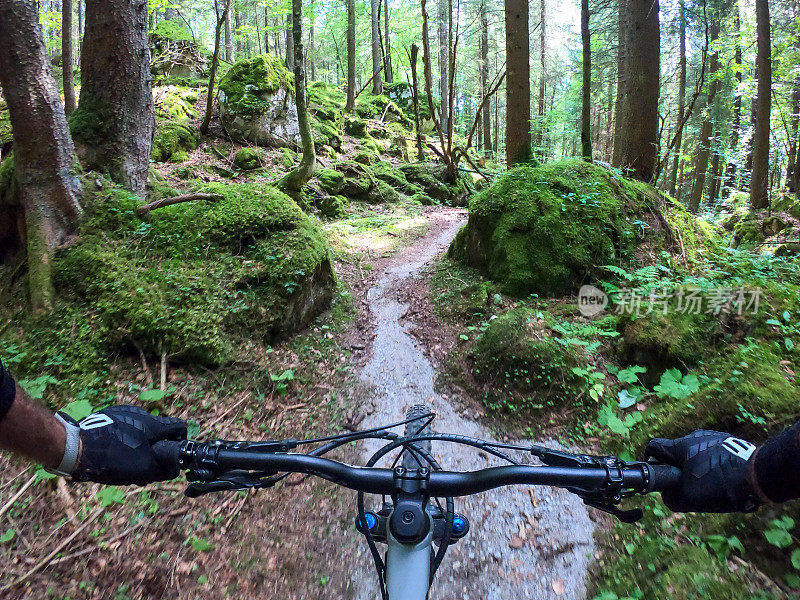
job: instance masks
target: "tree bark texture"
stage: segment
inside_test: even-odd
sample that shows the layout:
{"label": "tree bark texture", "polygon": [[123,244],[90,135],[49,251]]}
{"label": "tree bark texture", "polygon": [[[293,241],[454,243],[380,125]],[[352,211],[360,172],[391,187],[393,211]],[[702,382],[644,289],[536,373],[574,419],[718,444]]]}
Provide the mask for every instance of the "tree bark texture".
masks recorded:
{"label": "tree bark texture", "polygon": [[536,123],[534,129],[535,134],[533,142],[534,152],[543,160],[547,154],[546,141],[546,130],[545,120],[546,104],[546,55],[546,0],[540,0],[540,72]]}
{"label": "tree bark texture", "polygon": [[[64,111],[54,79],[49,69],[47,54],[35,4],[24,0],[0,0],[0,82],[9,110],[14,142],[15,175],[18,186],[18,197],[0,209],[0,239],[12,230],[18,244],[26,242],[27,250],[30,300],[34,309],[48,309],[53,305],[53,289],[51,275],[52,252],[71,234],[75,232],[82,210],[80,203],[80,184],[75,172],[75,157]],[[20,220],[24,223],[24,230],[18,232],[15,227]]]}
{"label": "tree bark texture", "polygon": [[[221,49],[222,39],[222,31],[226,17],[229,13],[231,0],[215,0],[215,9],[217,20],[215,30],[215,42],[213,55],[209,73],[209,80],[206,97],[206,108],[203,120],[199,129],[201,134],[206,135],[208,131],[213,112],[215,83]],[[222,12],[220,12],[220,4],[223,4]]]}
{"label": "tree bark texture", "polygon": [[[484,97],[489,93],[489,30],[488,13],[486,4],[487,0],[482,0],[480,7],[481,29],[481,64],[480,68],[481,82],[481,90]],[[490,156],[492,152],[491,117],[491,100],[489,100],[483,110],[482,119],[483,147],[485,156]]]}
{"label": "tree bark texture", "polygon": [[287,67],[290,71],[294,71],[295,52],[294,47],[293,28],[292,15],[290,12],[286,17],[286,44],[285,42],[286,50],[286,57],[285,62]]}
{"label": "tree bark texture", "polygon": [[[714,124],[711,117],[711,112],[714,100],[718,90],[719,82],[716,76],[720,66],[719,52],[715,49],[711,55],[709,76],[710,80],[704,115],[698,142],[698,147],[695,159],[693,178],[693,184],[688,207],[691,212],[696,213],[699,209],[704,193],[709,161]],[[710,30],[710,44],[712,48],[719,37],[720,31],[719,15],[714,15]]]}
{"label": "tree bark texture", "polygon": [[440,117],[440,124],[442,131],[446,131],[449,115],[449,107],[448,103],[449,99],[449,49],[450,45],[449,32],[449,15],[450,5],[449,0],[439,0],[437,18],[438,28],[437,35],[438,39],[439,59],[438,63],[439,77]]}
{"label": "tree bark texture", "polygon": [[294,57],[295,97],[297,108],[299,126],[302,143],[302,157],[299,165],[284,178],[283,186],[287,191],[299,193],[313,174],[316,162],[314,142],[307,110],[306,85],[303,50],[302,29],[302,0],[292,0],[292,25]]}
{"label": "tree bark texture", "polygon": [[617,94],[617,121],[615,126],[614,165],[625,170],[638,179],[650,182],[653,178],[657,162],[658,120],[658,106],[660,86],[660,48],[659,5],[658,0],[622,0],[620,4],[620,51],[619,78]]}
{"label": "tree bark texture", "polygon": [[681,127],[685,114],[686,90],[687,69],[686,48],[686,18],[685,1],[681,0],[679,8],[679,81],[677,127],[678,127],[677,136],[675,143],[673,165],[670,177],[669,192],[671,196],[675,197],[678,191],[677,187],[679,167],[681,162],[683,138],[683,127]]}
{"label": "tree bark texture", "polygon": [[345,112],[352,112],[354,107],[356,90],[356,46],[355,41],[356,17],[355,0],[346,0],[347,8],[347,30],[346,34],[347,40],[347,96]]}
{"label": "tree bark texture", "polygon": [[529,161],[531,157],[530,86],[529,13],[528,0],[505,0],[506,45],[507,55],[506,108],[506,160],[509,168],[518,163]]}
{"label": "tree bark texture", "polygon": [[752,168],[750,194],[750,204],[752,209],[764,209],[769,207],[769,171],[771,96],[772,73],[770,19],[768,0],[756,0],[757,40],[757,51],[756,66],[758,83],[753,140]]}
{"label": "tree bark texture", "polygon": [[390,21],[389,2],[388,0],[384,0],[384,20],[385,54],[385,81],[388,83],[393,83],[394,77],[391,54],[390,33]]}
{"label": "tree bark texture", "polygon": [[72,0],[63,0],[62,9],[62,70],[64,101],[64,108],[67,116],[71,115],[74,111],[76,107],[76,100],[73,76],[73,26],[72,15],[73,11]]}
{"label": "tree bark texture", "polygon": [[147,33],[147,4],[140,0],[86,0],[86,28],[81,68],[82,82],[79,105],[71,120],[71,124],[79,155],[89,169],[107,172],[114,179],[138,195],[144,196],[146,187],[155,122]]}
{"label": "tree bark texture", "polygon": [[383,81],[379,72],[382,68],[380,40],[380,25],[379,12],[381,0],[370,0],[371,16],[371,44],[373,84],[372,90],[374,95],[383,93]]}
{"label": "tree bark texture", "polygon": [[234,62],[235,58],[233,43],[232,18],[231,11],[227,10],[224,25],[225,61],[230,63]]}
{"label": "tree bark texture", "polygon": [[582,158],[588,162],[592,162],[593,158],[591,132],[591,36],[589,26],[589,0],[581,0],[581,31],[583,56],[582,77],[581,148]]}

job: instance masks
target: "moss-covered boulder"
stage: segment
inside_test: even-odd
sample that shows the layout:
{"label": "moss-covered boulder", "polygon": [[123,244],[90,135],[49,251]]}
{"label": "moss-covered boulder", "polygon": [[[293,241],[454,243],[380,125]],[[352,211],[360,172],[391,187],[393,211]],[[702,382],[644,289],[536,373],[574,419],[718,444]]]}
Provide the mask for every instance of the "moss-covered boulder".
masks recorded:
{"label": "moss-covered boulder", "polygon": [[197,101],[199,96],[198,90],[179,86],[170,85],[153,88],[153,95],[157,120],[168,121],[177,121],[185,123],[198,117],[198,113],[194,105]]}
{"label": "moss-covered boulder", "polygon": [[87,199],[87,214],[78,243],[58,254],[55,265],[57,287],[60,299],[94,315],[104,344],[123,351],[138,347],[149,354],[157,354],[163,348],[171,355],[212,365],[230,358],[239,339],[250,339],[256,331],[267,341],[290,333],[304,326],[330,302],[335,284],[326,238],[318,222],[308,217],[288,196],[271,187],[251,184],[235,185],[211,184],[199,190],[221,195],[223,199],[214,203],[199,202],[162,208],[152,212],[146,225],[133,215],[139,200],[114,186],[107,186]]}
{"label": "moss-covered boulder", "polygon": [[649,186],[625,178],[610,170],[578,160],[568,160],[539,166],[519,166],[508,172],[470,201],[468,224],[460,231],[450,248],[450,255],[480,270],[499,283],[506,293],[521,296],[530,294],[557,295],[573,291],[603,265],[631,264],[640,243],[647,239],[651,247],[662,248],[673,242],[671,231],[662,211],[682,211],[680,207],[663,198]]}
{"label": "moss-covered boulder", "polygon": [[234,157],[234,165],[241,170],[254,170],[262,167],[263,153],[257,148],[240,148],[236,153]]}
{"label": "moss-covered boulder", "polygon": [[345,95],[339,87],[322,81],[317,81],[312,83],[307,87],[309,110],[312,115],[321,121],[331,122],[340,121],[346,100]]}
{"label": "moss-covered boulder", "polygon": [[353,137],[362,138],[367,135],[367,128],[365,120],[354,116],[346,116],[344,122],[344,129],[345,133]]}
{"label": "moss-covered boulder", "polygon": [[[579,382],[572,369],[581,365],[580,354],[575,348],[568,348],[559,343],[540,315],[527,308],[516,308],[491,321],[477,340],[473,352],[475,377],[479,380],[507,390],[513,389],[524,392],[537,392],[537,402],[541,404],[547,400],[555,404],[573,400]],[[486,289],[481,289],[486,303]]]}
{"label": "moss-covered boulder", "polygon": [[187,160],[191,151],[197,148],[199,141],[197,133],[188,125],[177,122],[167,122],[158,125],[151,150],[151,159],[157,162],[181,162]]}
{"label": "moss-covered boulder", "polygon": [[445,183],[446,175],[444,167],[433,164],[416,162],[400,165],[399,170],[406,178],[409,183],[419,186],[422,192],[438,203],[447,204],[453,206],[465,206],[469,197],[473,192],[471,181],[467,177],[459,176],[455,182],[450,184]]}
{"label": "moss-covered boulder", "polygon": [[161,20],[154,30],[150,32],[149,37],[151,61],[151,71],[156,78],[176,77],[183,78],[197,78],[206,73],[209,63],[207,51],[195,42],[190,31],[182,21],[175,19]]}
{"label": "moss-covered boulder", "polygon": [[279,147],[287,146],[294,147],[300,143],[299,125],[293,91],[293,76],[277,56],[263,54],[252,58],[239,61],[227,72],[220,82],[218,96],[221,122],[227,133],[235,139],[248,141],[255,144]]}
{"label": "moss-covered boulder", "polygon": [[319,169],[315,174],[320,186],[327,194],[334,195],[338,194],[343,189],[345,177],[343,173],[332,169]]}
{"label": "moss-covered boulder", "polygon": [[343,196],[337,195],[323,197],[319,200],[318,205],[321,214],[328,218],[338,218],[345,215],[348,204],[348,200]]}

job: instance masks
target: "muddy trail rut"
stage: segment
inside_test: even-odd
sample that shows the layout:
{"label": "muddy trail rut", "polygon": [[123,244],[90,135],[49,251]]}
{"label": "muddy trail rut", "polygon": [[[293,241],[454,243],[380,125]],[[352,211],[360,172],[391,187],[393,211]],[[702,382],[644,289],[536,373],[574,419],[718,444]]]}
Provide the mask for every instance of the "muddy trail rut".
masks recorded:
{"label": "muddy trail rut", "polygon": [[[471,528],[466,538],[450,548],[430,594],[430,599],[540,600],[558,598],[576,600],[584,598],[587,568],[593,552],[593,524],[580,500],[563,490],[517,486],[455,500],[455,509],[469,517]],[[444,252],[466,218],[464,211],[448,210],[429,214],[432,221],[430,233],[400,252],[385,264],[367,295],[368,309],[372,316],[375,334],[369,359],[359,376],[367,414],[359,428],[369,428],[401,420],[411,405],[425,402],[437,415],[433,430],[492,440],[492,434],[466,411],[459,408],[470,404],[448,394],[439,394],[434,389],[437,370],[408,331],[409,324],[403,320],[409,306],[400,299],[401,291],[407,291],[424,266]],[[444,469],[452,470],[473,470],[499,464],[494,458],[466,447],[434,442],[433,453]],[[359,549],[359,559],[351,576],[351,587],[357,600],[374,600],[380,597],[368,549],[362,539]],[[379,446],[378,442],[364,446],[362,459],[367,460]],[[548,440],[537,440],[546,445],[556,445]]]}

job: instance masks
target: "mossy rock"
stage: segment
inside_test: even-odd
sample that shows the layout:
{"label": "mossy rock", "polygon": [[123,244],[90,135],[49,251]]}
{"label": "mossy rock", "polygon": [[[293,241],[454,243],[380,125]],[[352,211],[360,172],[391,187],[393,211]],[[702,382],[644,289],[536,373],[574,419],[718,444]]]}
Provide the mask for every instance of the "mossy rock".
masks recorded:
{"label": "mossy rock", "polygon": [[734,229],[734,247],[752,248],[766,240],[766,236],[757,217],[753,215],[745,215],[736,225]]}
{"label": "mossy rock", "polygon": [[185,123],[198,117],[198,113],[193,104],[198,100],[199,95],[197,90],[176,86],[164,86],[153,89],[154,100],[157,119],[170,122],[177,121]]}
{"label": "mossy rock", "polygon": [[418,203],[424,206],[432,206],[438,204],[437,202],[425,193],[419,192],[421,193],[416,193],[411,196],[410,201]]}
{"label": "mossy rock", "polygon": [[317,81],[310,84],[307,88],[310,113],[322,122],[335,122],[341,119],[343,110],[346,102],[346,96],[338,86],[332,85],[321,81]]}
{"label": "mossy rock", "polygon": [[340,151],[342,146],[342,135],[340,129],[328,121],[322,121],[315,117],[312,120],[312,127],[314,135],[315,148],[318,150],[326,146],[330,147],[336,151]]}
{"label": "mossy rock", "polygon": [[240,148],[236,153],[234,157],[234,165],[240,169],[245,170],[254,170],[262,167],[263,153],[257,148]]}
{"label": "mossy rock", "polygon": [[407,181],[421,187],[424,193],[440,203],[448,202],[451,198],[450,189],[442,180],[442,172],[440,168],[426,163],[418,163],[412,163],[404,164],[399,167],[399,171],[406,177]]}
{"label": "mossy rock", "polygon": [[372,166],[372,172],[375,178],[385,182],[397,189],[404,192],[408,192],[411,185],[402,170],[394,167],[388,162],[384,161],[380,161]]}
{"label": "mossy rock", "polygon": [[297,153],[293,151],[288,148],[281,148],[281,160],[284,168],[289,169],[293,169],[297,161]]}
{"label": "mossy rock", "polygon": [[338,171],[330,169],[320,169],[314,173],[322,190],[331,195],[336,195],[343,189],[345,177],[344,174]]}
{"label": "mossy rock", "polygon": [[399,201],[400,197],[398,192],[391,186],[385,182],[378,179],[370,188],[368,192],[367,201],[372,204],[387,203],[393,203]]}
{"label": "mossy rock", "polygon": [[159,37],[174,41],[192,41],[192,36],[190,31],[182,21],[178,19],[165,19],[158,22],[155,28],[150,33],[150,35]]}
{"label": "mossy rock", "polygon": [[362,141],[362,150],[378,155],[382,152],[382,148],[375,140],[370,137],[368,137]]}
{"label": "mossy rock", "polygon": [[[384,83],[384,92],[387,97],[398,105],[409,119],[413,121],[414,117],[413,96],[413,90],[410,84],[406,82],[398,82],[394,83]],[[427,98],[423,95],[419,99],[419,110],[421,120],[430,120],[431,116],[431,112]],[[434,97],[434,105],[436,110],[440,108],[440,103],[438,99]]]}
{"label": "mossy rock", "polygon": [[331,196],[326,196],[320,199],[318,203],[320,213],[327,218],[338,218],[344,216],[348,205],[348,201],[346,197],[339,195],[335,195]]}
{"label": "mossy rock", "polygon": [[[491,321],[477,340],[473,352],[475,377],[483,382],[508,390],[512,389],[524,392],[537,392],[537,401],[541,402],[546,399],[556,404],[572,401],[576,391],[577,377],[571,370],[580,365],[579,353],[558,343],[552,333],[534,311],[524,307],[512,310]],[[482,297],[488,288],[478,290]]]}
{"label": "mossy rock", "polygon": [[255,144],[280,147],[298,145],[300,141],[299,126],[293,91],[293,76],[278,57],[266,53],[255,57],[239,61],[222,77],[219,86],[218,98],[221,120],[226,132],[235,139],[243,139]]}
{"label": "mossy rock", "polygon": [[196,149],[199,143],[199,138],[196,132],[188,125],[176,122],[167,122],[161,124],[157,127],[151,152],[151,159],[157,162],[181,162],[188,159],[188,152]]}
{"label": "mossy rock", "polygon": [[87,212],[77,244],[59,253],[55,262],[56,284],[60,300],[92,313],[102,326],[98,328],[109,350],[128,351],[138,346],[150,355],[158,355],[163,344],[172,357],[214,365],[230,358],[240,339],[250,339],[256,330],[267,340],[289,334],[304,326],[330,302],[335,284],[325,236],[317,221],[309,218],[290,198],[272,187],[251,184],[229,185],[214,183],[199,190],[220,195],[224,198],[216,203],[199,202],[166,207],[152,212],[146,225],[133,215],[139,199],[113,186],[105,187],[86,198]]}
{"label": "mossy rock", "polygon": [[370,165],[377,162],[378,158],[374,153],[365,150],[361,150],[354,155],[352,160],[358,163],[365,165]]}
{"label": "mossy rock", "polygon": [[652,246],[664,248],[672,233],[662,219],[653,219],[667,201],[647,185],[627,179],[602,167],[579,160],[567,160],[540,166],[518,166],[499,178],[492,186],[473,197],[470,202],[468,223],[459,233],[450,248],[450,256],[478,269],[500,284],[503,292],[517,296],[535,294],[552,296],[572,292],[589,277],[598,274],[598,267],[611,264],[632,264],[638,246],[646,237]]}
{"label": "mossy rock", "polygon": [[344,129],[345,133],[353,137],[362,138],[367,135],[366,122],[364,119],[352,116],[346,116],[344,120]]}
{"label": "mossy rock", "polygon": [[13,136],[10,119],[10,114],[8,110],[0,110],[0,146],[7,144],[13,140]]}

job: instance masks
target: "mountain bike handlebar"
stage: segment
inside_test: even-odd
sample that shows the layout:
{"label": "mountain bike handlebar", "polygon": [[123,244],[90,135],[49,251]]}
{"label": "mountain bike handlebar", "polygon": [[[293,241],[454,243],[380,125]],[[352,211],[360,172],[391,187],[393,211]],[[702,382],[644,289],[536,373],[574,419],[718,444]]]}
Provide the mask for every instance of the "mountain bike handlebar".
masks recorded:
{"label": "mountain bike handlebar", "polygon": [[[493,467],[470,472],[435,471],[428,473],[427,493],[434,497],[453,497],[470,495],[509,485],[545,485],[592,493],[604,490],[611,486],[636,494],[664,491],[677,485],[681,472],[674,467],[639,462],[610,464],[606,466],[537,466],[517,465]],[[281,472],[311,474],[356,491],[373,494],[391,495],[396,488],[396,469],[357,467],[325,458],[293,453],[235,448],[236,444],[208,444],[191,441],[165,441],[154,444],[154,452],[164,466],[214,474],[235,471],[257,471],[272,474]]]}

